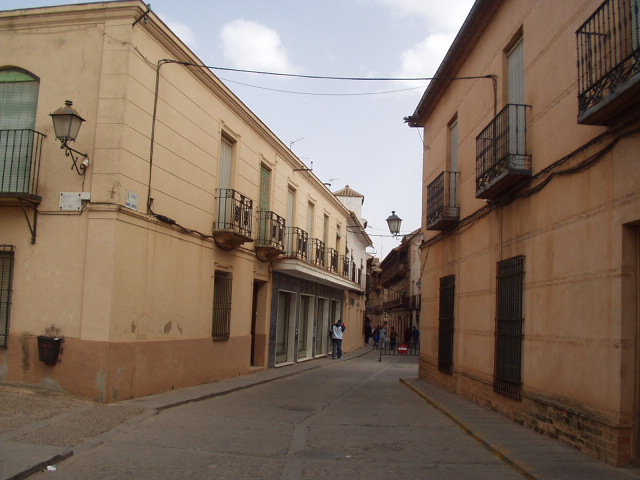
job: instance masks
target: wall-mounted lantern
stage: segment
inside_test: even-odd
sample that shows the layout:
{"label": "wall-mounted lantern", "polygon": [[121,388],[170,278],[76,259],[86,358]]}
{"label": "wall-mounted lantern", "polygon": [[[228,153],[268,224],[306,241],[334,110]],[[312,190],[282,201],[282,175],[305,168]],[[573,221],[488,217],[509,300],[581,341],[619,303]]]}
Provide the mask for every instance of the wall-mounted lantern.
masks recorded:
{"label": "wall-mounted lantern", "polygon": [[[67,100],[64,107],[58,109],[50,115],[52,118],[56,137],[61,141],[61,148],[65,150],[65,155],[72,158],[73,163],[71,169],[75,168],[76,172],[80,175],[84,175],[87,167],[89,166],[89,159],[88,155],[80,152],[70,147],[67,142],[72,142],[76,139],[83,121],[85,121],[72,106],[72,101]],[[84,157],[84,160],[78,165],[79,156]],[[73,153],[79,155],[74,157]]]}

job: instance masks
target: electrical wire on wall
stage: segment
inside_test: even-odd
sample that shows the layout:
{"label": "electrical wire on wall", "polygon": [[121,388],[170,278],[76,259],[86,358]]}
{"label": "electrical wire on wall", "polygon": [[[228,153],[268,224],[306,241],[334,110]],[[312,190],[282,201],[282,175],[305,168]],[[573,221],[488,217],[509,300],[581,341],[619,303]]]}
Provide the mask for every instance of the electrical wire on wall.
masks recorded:
{"label": "electrical wire on wall", "polygon": [[[606,156],[622,139],[640,134],[640,128],[628,129],[638,121],[634,118],[593,138],[588,142],[551,164],[536,174],[532,176],[529,185],[536,184],[527,188],[513,192],[496,201],[491,202],[461,220],[454,229],[440,233],[424,242],[423,247],[427,247],[436,244],[452,235],[460,235],[470,229],[474,224],[497,208],[507,206],[517,200],[529,197],[540,192],[549,185],[554,178],[581,172],[594,166]],[[560,168],[583,153],[603,142],[609,137],[613,137],[608,143],[578,163],[562,170]]]}

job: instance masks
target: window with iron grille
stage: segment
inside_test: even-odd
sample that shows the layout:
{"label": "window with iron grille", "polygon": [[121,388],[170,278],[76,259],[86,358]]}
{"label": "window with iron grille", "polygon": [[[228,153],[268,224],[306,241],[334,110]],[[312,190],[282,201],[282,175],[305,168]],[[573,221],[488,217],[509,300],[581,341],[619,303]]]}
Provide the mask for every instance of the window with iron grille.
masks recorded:
{"label": "window with iron grille", "polygon": [[522,375],[523,315],[524,263],[524,256],[518,256],[498,262],[497,267],[497,287],[495,363],[494,372],[494,391],[503,395],[517,399],[521,399]]}
{"label": "window with iron grille", "polygon": [[225,341],[229,340],[230,334],[230,327],[232,300],[232,276],[230,272],[216,270],[214,278],[214,294],[213,311],[212,336],[214,341]]}
{"label": "window with iron grille", "polygon": [[7,245],[0,245],[0,348],[7,348],[9,329],[10,309],[11,305],[12,283],[14,260],[14,247]]}
{"label": "window with iron grille", "polygon": [[452,275],[440,278],[439,305],[439,328],[438,369],[443,372],[453,374],[453,354],[454,332],[454,310],[455,288],[455,275]]}

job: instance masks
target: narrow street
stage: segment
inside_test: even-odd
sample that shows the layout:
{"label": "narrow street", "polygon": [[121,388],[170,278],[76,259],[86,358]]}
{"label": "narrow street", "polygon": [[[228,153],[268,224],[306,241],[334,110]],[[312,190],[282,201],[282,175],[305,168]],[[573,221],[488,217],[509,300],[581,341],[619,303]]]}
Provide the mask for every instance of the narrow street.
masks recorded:
{"label": "narrow street", "polygon": [[331,364],[222,396],[165,410],[141,422],[121,428],[101,444],[79,452],[56,466],[57,471],[46,471],[30,478],[90,479],[94,480],[124,478],[149,479],[179,478],[212,479],[266,478],[273,479],[384,479],[404,477],[418,479],[516,479],[522,477],[467,434],[456,424],[401,383],[398,379],[417,376],[417,359],[413,357],[383,357],[380,363],[377,354],[370,353],[350,360],[316,360]]}

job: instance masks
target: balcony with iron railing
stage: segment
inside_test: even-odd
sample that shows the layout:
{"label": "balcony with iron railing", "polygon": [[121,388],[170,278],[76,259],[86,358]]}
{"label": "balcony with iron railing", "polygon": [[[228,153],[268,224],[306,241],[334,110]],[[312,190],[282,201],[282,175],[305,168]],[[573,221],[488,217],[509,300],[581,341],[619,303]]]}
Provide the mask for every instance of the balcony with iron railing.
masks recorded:
{"label": "balcony with iron railing", "polygon": [[389,286],[407,277],[409,271],[409,267],[407,262],[398,262],[391,265],[384,269],[380,277],[380,283],[384,288],[388,288]]}
{"label": "balcony with iron railing", "polygon": [[339,265],[339,254],[337,250],[333,248],[328,248],[327,250],[328,268],[330,272],[334,273],[338,273]]}
{"label": "balcony with iron railing", "polygon": [[323,241],[316,238],[312,238],[309,243],[309,248],[308,261],[312,264],[324,268],[325,264],[325,245]]}
{"label": "balcony with iron railing", "polygon": [[285,253],[285,219],[271,211],[258,211],[258,235],[255,246],[256,255],[259,260],[267,262],[280,255]]}
{"label": "balcony with iron railing", "polygon": [[399,310],[408,310],[410,307],[410,303],[409,298],[403,292],[395,297],[387,300],[383,302],[384,310],[390,310],[388,311]]}
{"label": "balcony with iron railing", "polygon": [[232,250],[247,242],[253,242],[252,233],[253,200],[233,189],[218,189],[218,214],[213,229],[213,235],[215,243],[221,248],[227,250]]}
{"label": "balcony with iron railing", "polygon": [[530,180],[532,171],[531,156],[528,152],[527,143],[527,111],[530,107],[526,105],[508,104],[476,138],[476,198],[489,199],[495,200],[509,191]]}
{"label": "balcony with iron railing", "polygon": [[286,227],[285,232],[285,238],[286,256],[290,258],[294,258],[306,261],[308,257],[309,244],[308,239],[308,233],[298,227]]}
{"label": "balcony with iron railing", "polygon": [[346,278],[350,279],[350,271],[351,261],[349,256],[347,255],[342,255],[339,257],[340,267],[341,265],[340,271],[341,275]]}
{"label": "balcony with iron railing", "polygon": [[594,125],[608,125],[620,117],[621,113],[636,105],[640,99],[640,0],[606,0],[576,32],[578,55],[578,102],[579,106],[578,123]]}
{"label": "balcony with iron railing", "polygon": [[459,222],[460,209],[458,203],[457,197],[458,179],[458,172],[454,172],[444,171],[432,182],[427,186],[427,230],[444,230]]}
{"label": "balcony with iron railing", "polygon": [[45,135],[34,130],[28,129],[9,129],[0,131],[0,198],[3,202],[20,201],[26,201],[38,205],[42,199],[38,194],[38,186],[42,148],[42,143]]}

